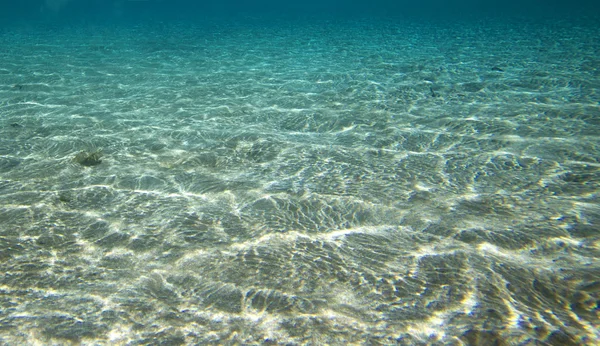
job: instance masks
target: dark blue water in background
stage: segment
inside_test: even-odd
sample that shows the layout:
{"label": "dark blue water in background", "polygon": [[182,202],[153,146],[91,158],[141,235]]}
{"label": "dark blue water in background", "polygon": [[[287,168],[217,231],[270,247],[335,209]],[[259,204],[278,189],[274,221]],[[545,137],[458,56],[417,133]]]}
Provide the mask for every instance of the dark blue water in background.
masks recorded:
{"label": "dark blue water in background", "polygon": [[275,16],[322,15],[332,18],[353,15],[373,14],[391,16],[445,17],[449,19],[464,17],[479,17],[492,15],[537,17],[538,16],[562,16],[568,14],[594,16],[599,10],[597,2],[584,0],[572,1],[551,0],[547,1],[538,0],[518,1],[435,0],[413,1],[347,1],[337,0],[315,1],[232,1],[191,1],[177,0],[173,1],[151,0],[25,0],[21,1],[3,1],[0,8],[0,16],[11,20],[29,18],[42,18],[58,14],[65,20],[81,20],[85,19],[112,20],[116,17],[127,19],[146,16],[155,20],[161,20],[177,18],[197,18],[202,16],[218,14],[227,15],[237,14],[258,15],[271,14]]}
{"label": "dark blue water in background", "polygon": [[0,2],[0,345],[52,344],[127,345],[600,345],[600,4],[596,1],[478,1],[474,0],[346,1],[21,0]]}

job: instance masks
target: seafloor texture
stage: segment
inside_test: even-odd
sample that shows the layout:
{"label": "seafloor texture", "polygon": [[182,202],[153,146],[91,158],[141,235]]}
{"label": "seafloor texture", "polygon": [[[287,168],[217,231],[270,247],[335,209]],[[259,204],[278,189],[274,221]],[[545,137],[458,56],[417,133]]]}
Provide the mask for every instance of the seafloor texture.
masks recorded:
{"label": "seafloor texture", "polygon": [[81,343],[99,345],[260,344],[313,345],[333,344],[408,345],[572,345],[600,343],[600,210],[597,199],[600,188],[600,29],[580,22],[477,22],[456,24],[403,22],[249,21],[232,24],[108,26],[19,26],[1,29],[0,43],[0,342],[8,345]]}

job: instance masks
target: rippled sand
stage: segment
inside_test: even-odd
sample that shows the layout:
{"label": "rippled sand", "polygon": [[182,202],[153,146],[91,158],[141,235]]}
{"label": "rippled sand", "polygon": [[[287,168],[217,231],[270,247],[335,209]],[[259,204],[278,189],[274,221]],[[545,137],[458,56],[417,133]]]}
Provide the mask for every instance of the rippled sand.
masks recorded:
{"label": "rippled sand", "polygon": [[[336,344],[403,345],[575,345],[600,343],[600,209],[597,199],[600,188],[600,63],[597,25],[565,22],[544,23],[498,22],[451,23],[298,21],[268,23],[252,20],[233,24],[60,27],[50,25],[4,28],[0,32],[0,274],[0,344],[174,345],[185,344],[263,344],[310,345]],[[100,164],[84,166],[72,160],[81,151],[91,153],[102,150]]]}

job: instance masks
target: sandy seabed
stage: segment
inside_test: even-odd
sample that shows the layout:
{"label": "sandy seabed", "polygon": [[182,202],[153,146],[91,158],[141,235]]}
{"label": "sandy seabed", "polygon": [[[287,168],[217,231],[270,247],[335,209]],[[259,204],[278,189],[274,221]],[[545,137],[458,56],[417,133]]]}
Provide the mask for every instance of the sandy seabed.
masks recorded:
{"label": "sandy seabed", "polygon": [[[0,344],[176,345],[185,344],[385,345],[575,345],[600,343],[600,208],[597,201],[600,185],[600,28],[592,23],[495,21],[440,23],[401,21],[246,21],[231,23],[68,26],[41,24],[0,29],[0,314]],[[73,160],[81,152],[98,155],[91,161]]]}

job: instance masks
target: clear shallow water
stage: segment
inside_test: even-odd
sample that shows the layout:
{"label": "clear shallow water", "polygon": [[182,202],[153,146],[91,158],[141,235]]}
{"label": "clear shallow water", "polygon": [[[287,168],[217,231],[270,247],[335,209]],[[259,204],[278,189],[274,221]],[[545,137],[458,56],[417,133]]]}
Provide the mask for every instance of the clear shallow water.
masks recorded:
{"label": "clear shallow water", "polygon": [[[249,19],[238,23],[174,24],[141,24],[137,26],[43,26],[4,28],[0,37],[0,255],[0,340],[7,344],[294,344],[471,344],[568,345],[598,343],[600,280],[599,254],[600,110],[600,65],[597,26],[565,22],[519,22],[431,23],[372,21],[331,21],[265,22]],[[83,166],[72,160],[80,151],[104,153],[100,165]]]}

